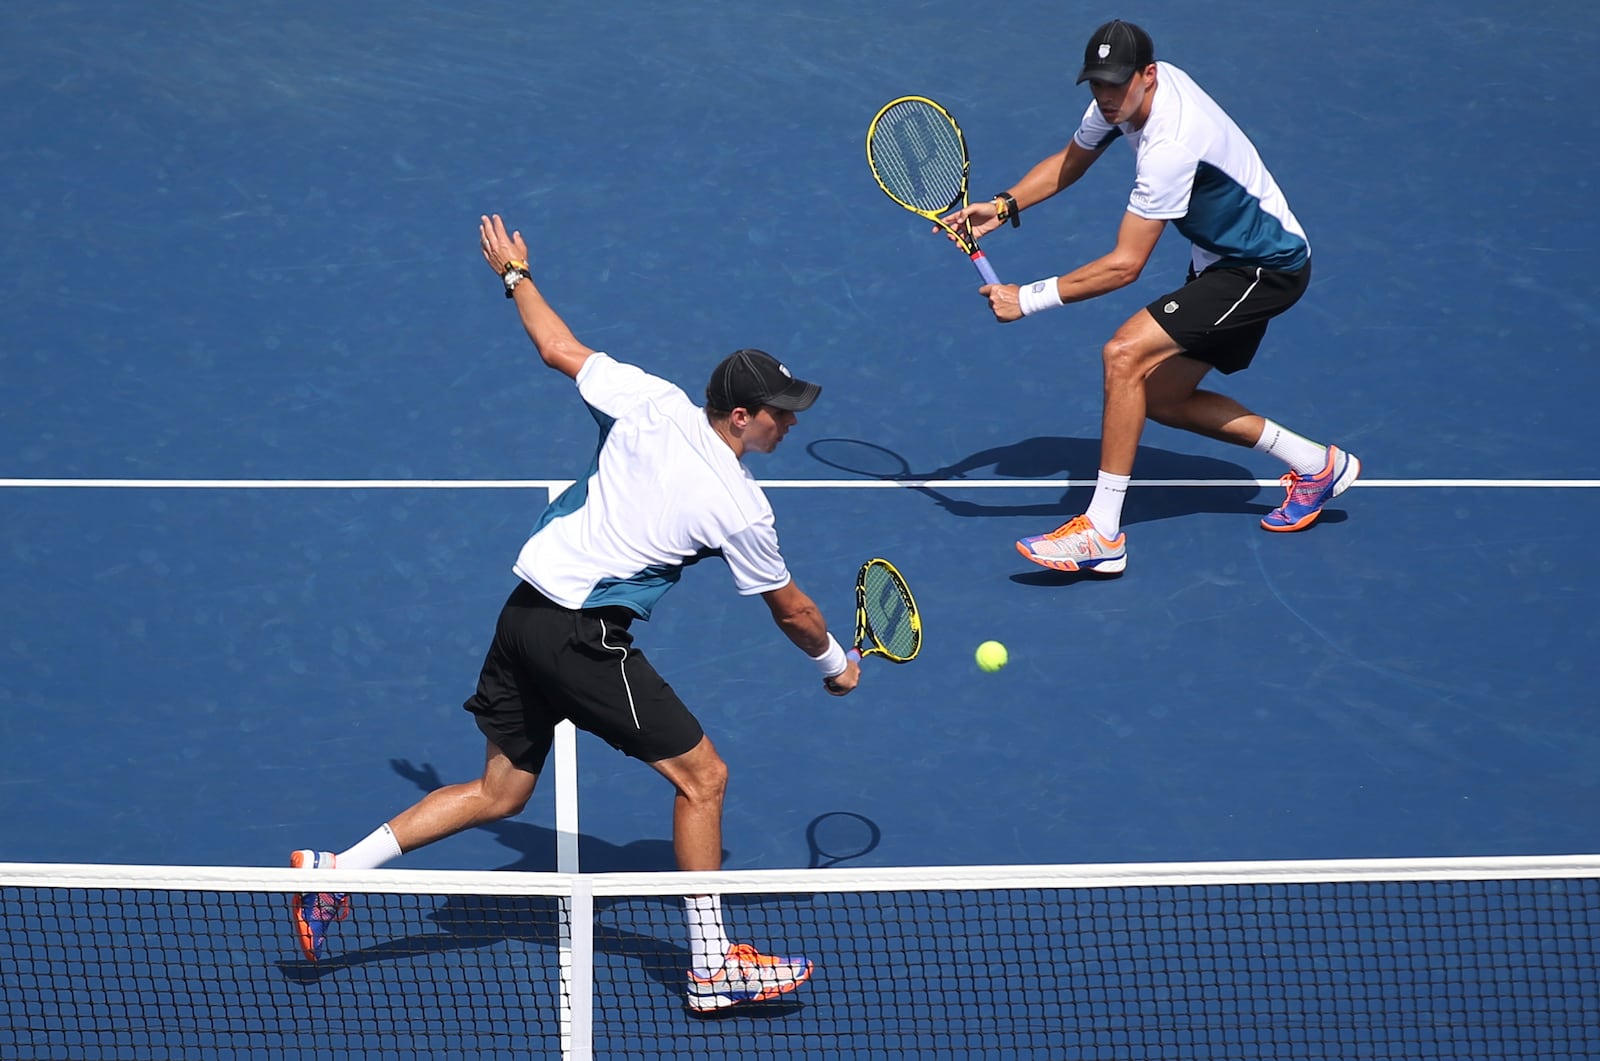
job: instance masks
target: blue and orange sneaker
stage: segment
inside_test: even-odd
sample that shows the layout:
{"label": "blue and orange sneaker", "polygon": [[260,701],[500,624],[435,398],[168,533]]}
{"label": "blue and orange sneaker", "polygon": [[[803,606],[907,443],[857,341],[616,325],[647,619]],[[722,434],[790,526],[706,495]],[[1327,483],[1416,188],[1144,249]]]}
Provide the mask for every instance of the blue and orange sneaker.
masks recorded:
{"label": "blue and orange sneaker", "polygon": [[1113,541],[1100,535],[1086,515],[1080,515],[1048,534],[1026,537],[1016,542],[1016,548],[1021,555],[1035,563],[1054,570],[1071,572],[1084,571],[1112,574],[1122,572],[1126,566],[1126,534],[1121,532]]}
{"label": "blue and orange sneaker", "polygon": [[1327,449],[1327,458],[1323,470],[1313,476],[1302,476],[1292,471],[1282,477],[1280,481],[1288,491],[1284,503],[1261,520],[1262,528],[1269,531],[1284,532],[1303,530],[1315,522],[1327,502],[1345,491],[1359,476],[1361,465],[1356,457],[1330,445]]}
{"label": "blue and orange sneaker", "polygon": [[[329,925],[346,919],[351,911],[348,894],[340,892],[317,892],[293,895],[291,903],[291,913],[297,932],[298,943],[305,958],[310,961],[317,961],[321,955]],[[308,850],[295,850],[290,857],[290,867],[298,869],[333,869],[336,864],[336,856],[331,852]]]}
{"label": "blue and orange sneaker", "polygon": [[687,1005],[693,1011],[707,1013],[745,1002],[767,1001],[794,990],[810,977],[813,967],[811,960],[801,956],[781,957],[764,955],[748,944],[738,944],[729,949],[722,967],[706,978],[689,971],[686,995]]}

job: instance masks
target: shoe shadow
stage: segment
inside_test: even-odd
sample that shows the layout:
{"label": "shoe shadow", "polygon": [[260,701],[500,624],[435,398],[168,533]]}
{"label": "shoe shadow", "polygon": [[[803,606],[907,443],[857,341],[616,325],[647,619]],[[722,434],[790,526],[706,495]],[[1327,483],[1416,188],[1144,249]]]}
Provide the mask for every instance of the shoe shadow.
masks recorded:
{"label": "shoe shadow", "polygon": [[[353,950],[331,954],[317,962],[285,959],[275,963],[286,979],[308,985],[360,966],[376,963],[412,960],[430,955],[492,947],[514,941],[558,951],[562,943],[563,907],[561,899],[551,896],[459,895],[444,897],[437,907],[420,917],[410,916],[410,922],[426,921],[432,928]],[[681,993],[683,971],[688,968],[689,957],[685,948],[652,936],[613,927],[597,926],[594,936],[595,951],[635,960],[646,976]],[[595,907],[597,921],[608,909],[646,901],[666,908],[660,918],[682,920],[681,901],[657,896],[623,899],[596,898]],[[415,896],[372,896],[366,901],[403,910]]]}
{"label": "shoe shadow", "polygon": [[[827,437],[807,444],[808,455],[828,467],[867,478],[890,481],[958,480],[982,469],[993,469],[989,478],[1047,479],[1062,476],[1092,480],[1098,472],[1100,444],[1097,438],[1039,436],[984,450],[928,471],[914,472],[906,458],[888,447],[857,439]],[[1227,481],[1230,485],[1142,487],[1129,492],[1123,520],[1124,526],[1201,513],[1249,514],[1262,517],[1275,506],[1254,501],[1262,492],[1247,469],[1233,462],[1141,445],[1136,456],[1136,477],[1144,480]],[[1090,487],[1066,488],[1057,502],[1041,504],[987,504],[952,495],[949,488],[907,487],[925,496],[953,515],[968,518],[1031,516],[1059,522],[1085,509],[1092,492]]]}
{"label": "shoe shadow", "polygon": [[1036,587],[1057,588],[1081,584],[1117,581],[1123,577],[1124,572],[1108,573],[1090,571],[1068,572],[1040,568],[1033,570],[1019,572],[1009,576],[1009,580],[1020,585]]}

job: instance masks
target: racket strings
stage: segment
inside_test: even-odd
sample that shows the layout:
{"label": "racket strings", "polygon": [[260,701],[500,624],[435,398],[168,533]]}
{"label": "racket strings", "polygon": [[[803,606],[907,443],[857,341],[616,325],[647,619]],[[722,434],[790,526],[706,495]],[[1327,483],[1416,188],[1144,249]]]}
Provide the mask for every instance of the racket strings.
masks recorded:
{"label": "racket strings", "polygon": [[966,179],[966,152],[959,131],[946,116],[928,104],[918,101],[908,101],[892,107],[879,118],[869,145],[870,160],[884,186],[894,197],[918,210],[938,212],[948,208],[963,197]]}

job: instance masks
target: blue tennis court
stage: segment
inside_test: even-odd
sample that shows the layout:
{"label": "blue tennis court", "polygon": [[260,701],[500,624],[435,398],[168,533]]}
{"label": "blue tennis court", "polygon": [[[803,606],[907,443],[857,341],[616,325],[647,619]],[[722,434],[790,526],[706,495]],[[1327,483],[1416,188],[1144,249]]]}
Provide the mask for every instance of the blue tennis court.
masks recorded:
{"label": "blue tennis court", "polygon": [[[855,566],[889,556],[915,587],[928,625],[923,656],[905,668],[870,661],[859,693],[837,701],[716,563],[694,568],[637,636],[733,768],[724,834],[728,870],[806,868],[818,819],[858,823],[857,867],[1593,853],[1600,830],[1600,623],[1595,617],[1600,473],[1588,435],[1599,313],[1588,271],[1600,239],[1588,178],[1599,159],[1599,13],[1574,1],[1515,11],[1478,0],[1381,8],[1365,0],[1301,10],[1249,0],[1225,12],[1159,1],[1131,11],[1043,8],[1007,19],[945,3],[443,5],[362,0],[342,5],[62,4],[0,13],[3,296],[0,601],[0,846],[7,861],[279,867],[292,847],[347,845],[434,785],[477,774],[483,743],[462,712],[523,538],[557,484],[582,472],[595,428],[569,384],[540,365],[474,246],[478,215],[498,211],[527,235],[539,284],[581,339],[699,392],[713,363],[741,345],[768,348],[825,389],[776,454],[751,461],[771,496],[789,565],[839,630],[849,628]],[[1070,137],[1088,94],[1071,84],[1085,33],[1119,13],[1151,29],[1159,56],[1192,72],[1253,138],[1310,234],[1317,274],[1302,304],[1274,324],[1254,368],[1217,388],[1364,461],[1364,479],[1305,534],[1263,535],[1255,524],[1282,496],[1271,459],[1151,425],[1126,509],[1130,570],[1114,581],[1056,576],[1023,562],[1011,545],[1082,510],[1097,466],[1100,345],[1137,306],[1180,282],[1188,249],[1172,231],[1134,287],[1033,320],[995,325],[966,262],[873,186],[861,142],[875,108],[907,91],[941,100],[966,129],[976,195],[1005,186]],[[586,870],[670,870],[670,791],[653,772],[580,735],[581,862]],[[1077,186],[985,243],[999,274],[1011,283],[1069,270],[1111,246],[1133,166],[1118,147]],[[399,863],[411,869],[555,869],[552,787],[547,780],[522,818],[450,839]],[[1010,647],[1009,667],[983,675],[971,651],[990,637]]]}

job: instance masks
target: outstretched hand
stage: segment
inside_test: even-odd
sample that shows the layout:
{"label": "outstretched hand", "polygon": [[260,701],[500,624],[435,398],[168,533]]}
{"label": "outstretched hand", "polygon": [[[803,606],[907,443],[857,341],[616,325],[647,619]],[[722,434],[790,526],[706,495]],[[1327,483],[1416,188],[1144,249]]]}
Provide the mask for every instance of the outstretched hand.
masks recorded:
{"label": "outstretched hand", "polygon": [[484,258],[497,275],[504,275],[507,266],[511,261],[528,262],[528,249],[519,230],[508,233],[502,218],[498,215],[480,217],[480,245]]}

